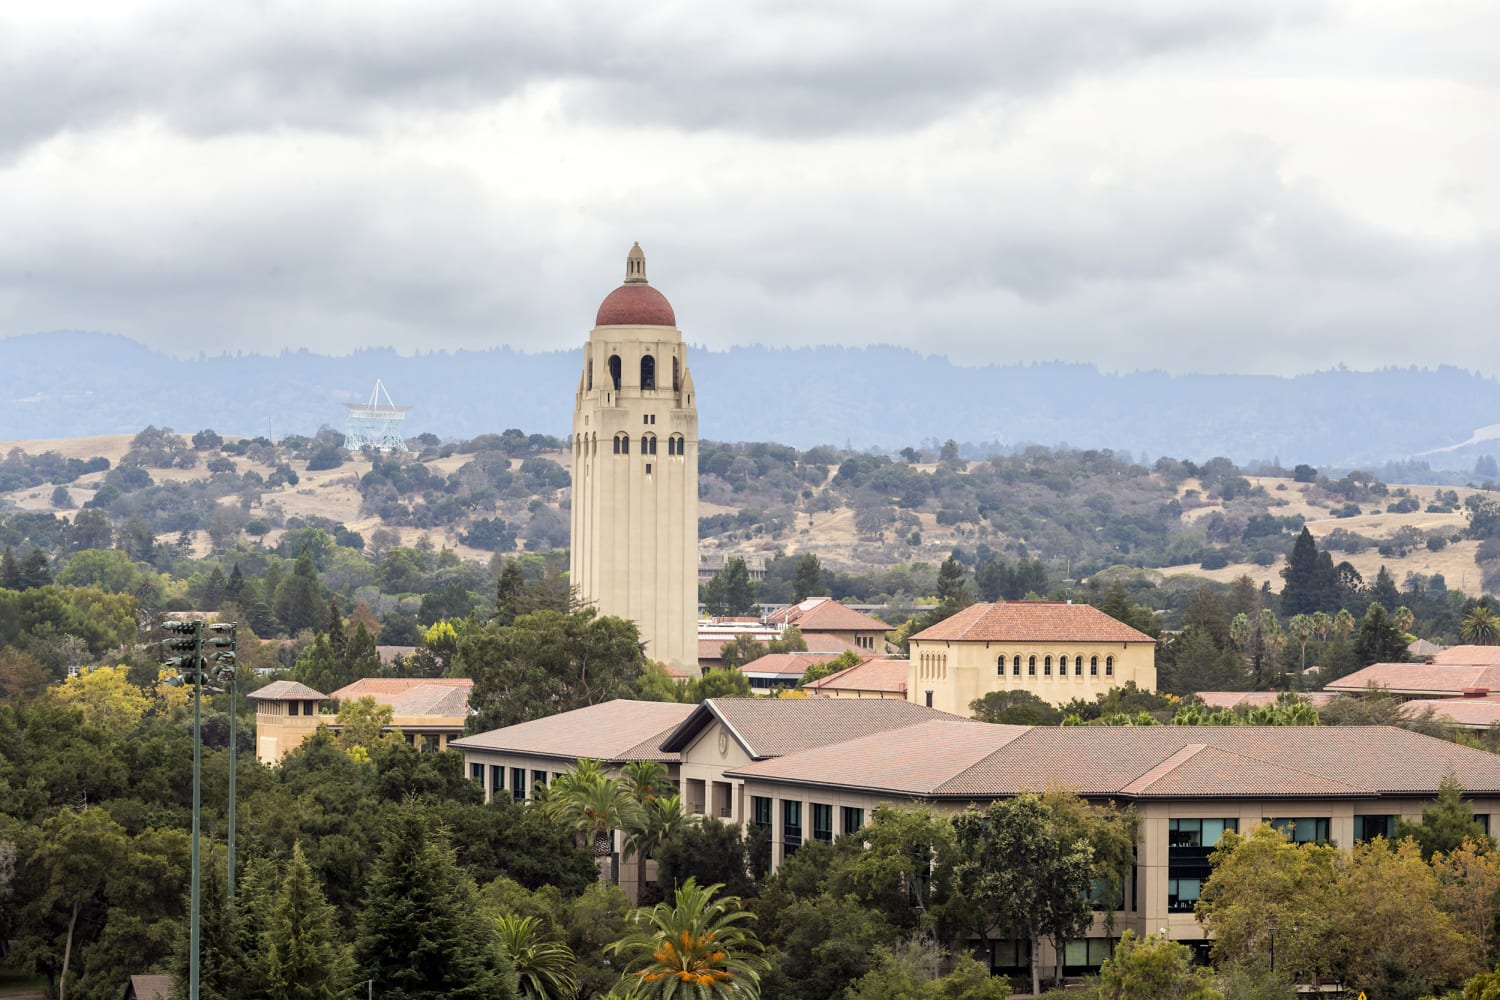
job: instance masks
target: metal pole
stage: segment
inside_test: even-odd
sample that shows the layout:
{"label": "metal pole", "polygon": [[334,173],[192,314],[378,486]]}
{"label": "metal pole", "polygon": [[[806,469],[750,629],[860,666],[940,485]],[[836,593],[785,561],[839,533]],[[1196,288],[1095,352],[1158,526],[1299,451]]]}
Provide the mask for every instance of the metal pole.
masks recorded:
{"label": "metal pole", "polygon": [[194,678],[193,788],[192,811],[190,935],[190,969],[189,1000],[200,1000],[200,914],[201,910],[200,847],[201,803],[201,699],[204,662],[202,655],[202,622],[194,622],[193,636],[195,641],[193,674]]}
{"label": "metal pole", "polygon": [[[228,792],[227,873],[227,901],[232,906],[235,893],[236,790],[237,764],[237,659],[230,662],[230,746]],[[232,657],[237,654],[236,638],[237,624],[232,623],[230,629]]]}

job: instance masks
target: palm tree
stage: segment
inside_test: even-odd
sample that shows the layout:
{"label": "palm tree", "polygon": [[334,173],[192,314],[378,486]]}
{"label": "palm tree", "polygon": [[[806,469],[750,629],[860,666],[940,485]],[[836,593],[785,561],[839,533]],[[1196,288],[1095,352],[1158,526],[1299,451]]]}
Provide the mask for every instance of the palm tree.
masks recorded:
{"label": "palm tree", "polygon": [[633,821],[639,806],[624,786],[618,781],[603,774],[599,761],[579,760],[574,771],[557,777],[549,791],[543,808],[549,817],[573,829],[583,845],[592,840],[596,861],[609,857],[613,849],[613,832],[626,826]]}
{"label": "palm tree", "polygon": [[1305,672],[1306,666],[1306,652],[1307,646],[1316,632],[1316,623],[1312,615],[1299,614],[1291,617],[1287,624],[1287,631],[1298,644],[1300,654],[1299,675]]}
{"label": "palm tree", "polygon": [[657,797],[672,790],[668,770],[664,764],[658,761],[640,760],[627,763],[621,769],[621,777],[627,789],[637,802],[644,806]]}
{"label": "palm tree", "polygon": [[1466,613],[1462,623],[1460,635],[1466,642],[1483,645],[1495,644],[1500,634],[1500,620],[1486,604],[1478,603]]}
{"label": "palm tree", "polygon": [[1415,622],[1415,616],[1409,607],[1403,605],[1396,608],[1391,617],[1392,624],[1403,634],[1409,633]]}
{"label": "palm tree", "polygon": [[576,958],[567,944],[544,938],[541,921],[536,917],[507,914],[499,917],[497,923],[500,940],[517,971],[521,997],[525,1000],[574,1000],[578,991],[577,983],[570,973]]}
{"label": "palm tree", "polygon": [[662,843],[679,831],[691,825],[697,819],[683,810],[681,798],[677,795],[655,797],[644,803],[643,807],[628,827],[624,855],[627,860],[633,855],[638,859],[637,892],[643,891],[646,881],[646,869],[647,861]]}
{"label": "palm tree", "polygon": [[1352,613],[1345,609],[1341,609],[1333,618],[1332,629],[1341,639],[1347,639],[1357,625]]}
{"label": "palm tree", "polygon": [[768,964],[759,954],[763,948],[746,923],[756,918],[741,908],[738,897],[713,898],[723,885],[701,887],[691,877],[677,889],[672,903],[662,902],[649,911],[638,911],[639,930],[605,949],[626,959],[625,981],[635,983],[630,995],[645,998],[696,1000],[760,1000],[759,974]]}

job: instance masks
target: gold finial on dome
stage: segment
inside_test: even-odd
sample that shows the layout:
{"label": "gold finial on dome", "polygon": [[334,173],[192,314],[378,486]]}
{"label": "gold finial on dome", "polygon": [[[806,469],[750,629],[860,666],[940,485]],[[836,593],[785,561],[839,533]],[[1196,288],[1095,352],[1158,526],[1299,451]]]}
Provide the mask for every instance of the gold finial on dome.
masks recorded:
{"label": "gold finial on dome", "polygon": [[635,242],[627,257],[627,263],[625,283],[647,283],[645,267],[645,256],[638,242]]}

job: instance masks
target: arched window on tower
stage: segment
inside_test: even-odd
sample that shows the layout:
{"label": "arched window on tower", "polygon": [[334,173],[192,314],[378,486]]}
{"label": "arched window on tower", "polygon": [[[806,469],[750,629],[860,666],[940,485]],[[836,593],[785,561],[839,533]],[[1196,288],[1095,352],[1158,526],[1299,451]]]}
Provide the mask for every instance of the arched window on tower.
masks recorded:
{"label": "arched window on tower", "polygon": [[619,391],[621,383],[621,361],[618,355],[611,355],[608,362],[609,370],[613,385],[614,390]]}
{"label": "arched window on tower", "polygon": [[619,455],[629,455],[629,436],[623,433],[615,434],[614,441],[614,454]]}
{"label": "arched window on tower", "polygon": [[669,450],[667,454],[680,457],[685,455],[685,442],[683,436],[679,434],[674,434],[669,437]]}
{"label": "arched window on tower", "polygon": [[641,449],[642,455],[655,455],[657,452],[657,440],[655,434],[647,434],[642,436]]}
{"label": "arched window on tower", "polygon": [[646,355],[641,358],[640,375],[641,388],[653,390],[656,388],[655,360],[651,355]]}
{"label": "arched window on tower", "polygon": [[680,360],[674,356],[672,362],[673,369],[672,378],[672,388],[674,392],[680,390]]}
{"label": "arched window on tower", "polygon": [[586,391],[592,391],[593,385],[593,363],[591,358],[586,365]]}
{"label": "arched window on tower", "polygon": [[1013,657],[1012,668],[1012,672],[1013,676],[1019,676],[1021,672],[1021,657],[1018,655]]}

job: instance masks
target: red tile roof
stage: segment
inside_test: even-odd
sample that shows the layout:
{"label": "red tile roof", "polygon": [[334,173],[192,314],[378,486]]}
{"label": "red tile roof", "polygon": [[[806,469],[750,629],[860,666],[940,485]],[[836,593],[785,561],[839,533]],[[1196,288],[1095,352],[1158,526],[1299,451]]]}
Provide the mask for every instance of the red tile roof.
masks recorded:
{"label": "red tile roof", "polygon": [[820,679],[807,685],[805,689],[816,692],[839,691],[847,690],[874,691],[904,695],[907,689],[906,681],[909,661],[894,659],[874,659]]}
{"label": "red tile roof", "polygon": [[792,605],[766,616],[767,623],[797,627],[805,633],[809,631],[833,632],[872,631],[884,632],[890,630],[891,626],[871,616],[847,607],[829,597],[810,597],[799,603]]}
{"label": "red tile roof", "polygon": [[359,679],[333,692],[330,697],[341,699],[400,693],[419,686],[440,686],[472,688],[473,682],[471,678],[394,678],[368,677]]}
{"label": "red tile roof", "polygon": [[[1194,694],[1205,706],[1216,709],[1230,709],[1242,706],[1257,707],[1277,704],[1280,696],[1278,692],[1272,691],[1201,691]],[[1297,692],[1297,696],[1316,707],[1323,705],[1332,700],[1336,695],[1322,692]]]}
{"label": "red tile roof", "polygon": [[978,723],[923,706],[892,699],[826,699],[723,698],[706,700],[662,743],[663,751],[677,753],[686,748],[710,724],[721,721],[751,757],[758,759],[789,754],[891,731],[934,718],[955,721],[966,725]]}
{"label": "red tile roof", "polygon": [[1500,666],[1410,663],[1381,663],[1363,668],[1325,685],[1325,690],[1337,693],[1362,693],[1372,684],[1398,694],[1415,694],[1459,697],[1465,690],[1480,689],[1500,691]]}
{"label": "red tile roof", "polygon": [[845,651],[852,651],[864,658],[869,658],[875,655],[871,651],[858,646],[845,635],[839,635],[831,633],[811,632],[803,632],[803,638],[811,653],[824,653],[836,655]]}
{"label": "red tile roof", "polygon": [[570,760],[582,757],[598,758],[607,762],[626,762],[634,760],[678,761],[678,754],[662,752],[658,747],[697,706],[673,703],[615,700],[454,740],[449,745],[464,749],[511,751]]}
{"label": "red tile roof", "polygon": [[246,695],[247,699],[274,701],[301,700],[327,700],[329,696],[323,694],[301,683],[288,680],[283,680],[270,683]]}
{"label": "red tile roof", "polygon": [[1468,792],[1500,794],[1500,757],[1392,727],[1019,727],[934,721],[746,765],[726,773],[734,776],[830,787],[853,788],[920,798],[984,799],[1063,786],[1089,797],[1169,798],[1432,795],[1446,776],[1455,776]]}
{"label": "red tile roof", "polygon": [[596,326],[629,325],[643,325],[675,327],[675,312],[666,297],[650,285],[642,283],[632,283],[619,286],[602,301],[596,315]]}
{"label": "red tile roof", "polygon": [[912,636],[912,640],[943,641],[1076,642],[1154,642],[1151,637],[1109,616],[1090,605],[1043,601],[1007,601],[991,604],[975,604]]}
{"label": "red tile roof", "polygon": [[1484,645],[1460,645],[1446,648],[1432,654],[1431,659],[1434,664],[1447,665],[1453,664],[1468,665],[1500,666],[1500,646]]}
{"label": "red tile roof", "polygon": [[469,695],[474,682],[468,678],[363,678],[341,688],[331,696],[341,701],[350,701],[368,697],[373,698],[377,704],[389,705],[396,720],[418,716],[467,717],[469,710]]}
{"label": "red tile roof", "polygon": [[1401,705],[1399,711],[1403,717],[1418,717],[1430,708],[1435,718],[1468,728],[1486,728],[1500,724],[1500,697],[1490,696],[1482,698],[1466,698],[1414,699]]}
{"label": "red tile roof", "polygon": [[839,654],[793,653],[765,654],[751,662],[738,666],[740,671],[747,674],[774,675],[800,679],[811,666],[836,659]]}

